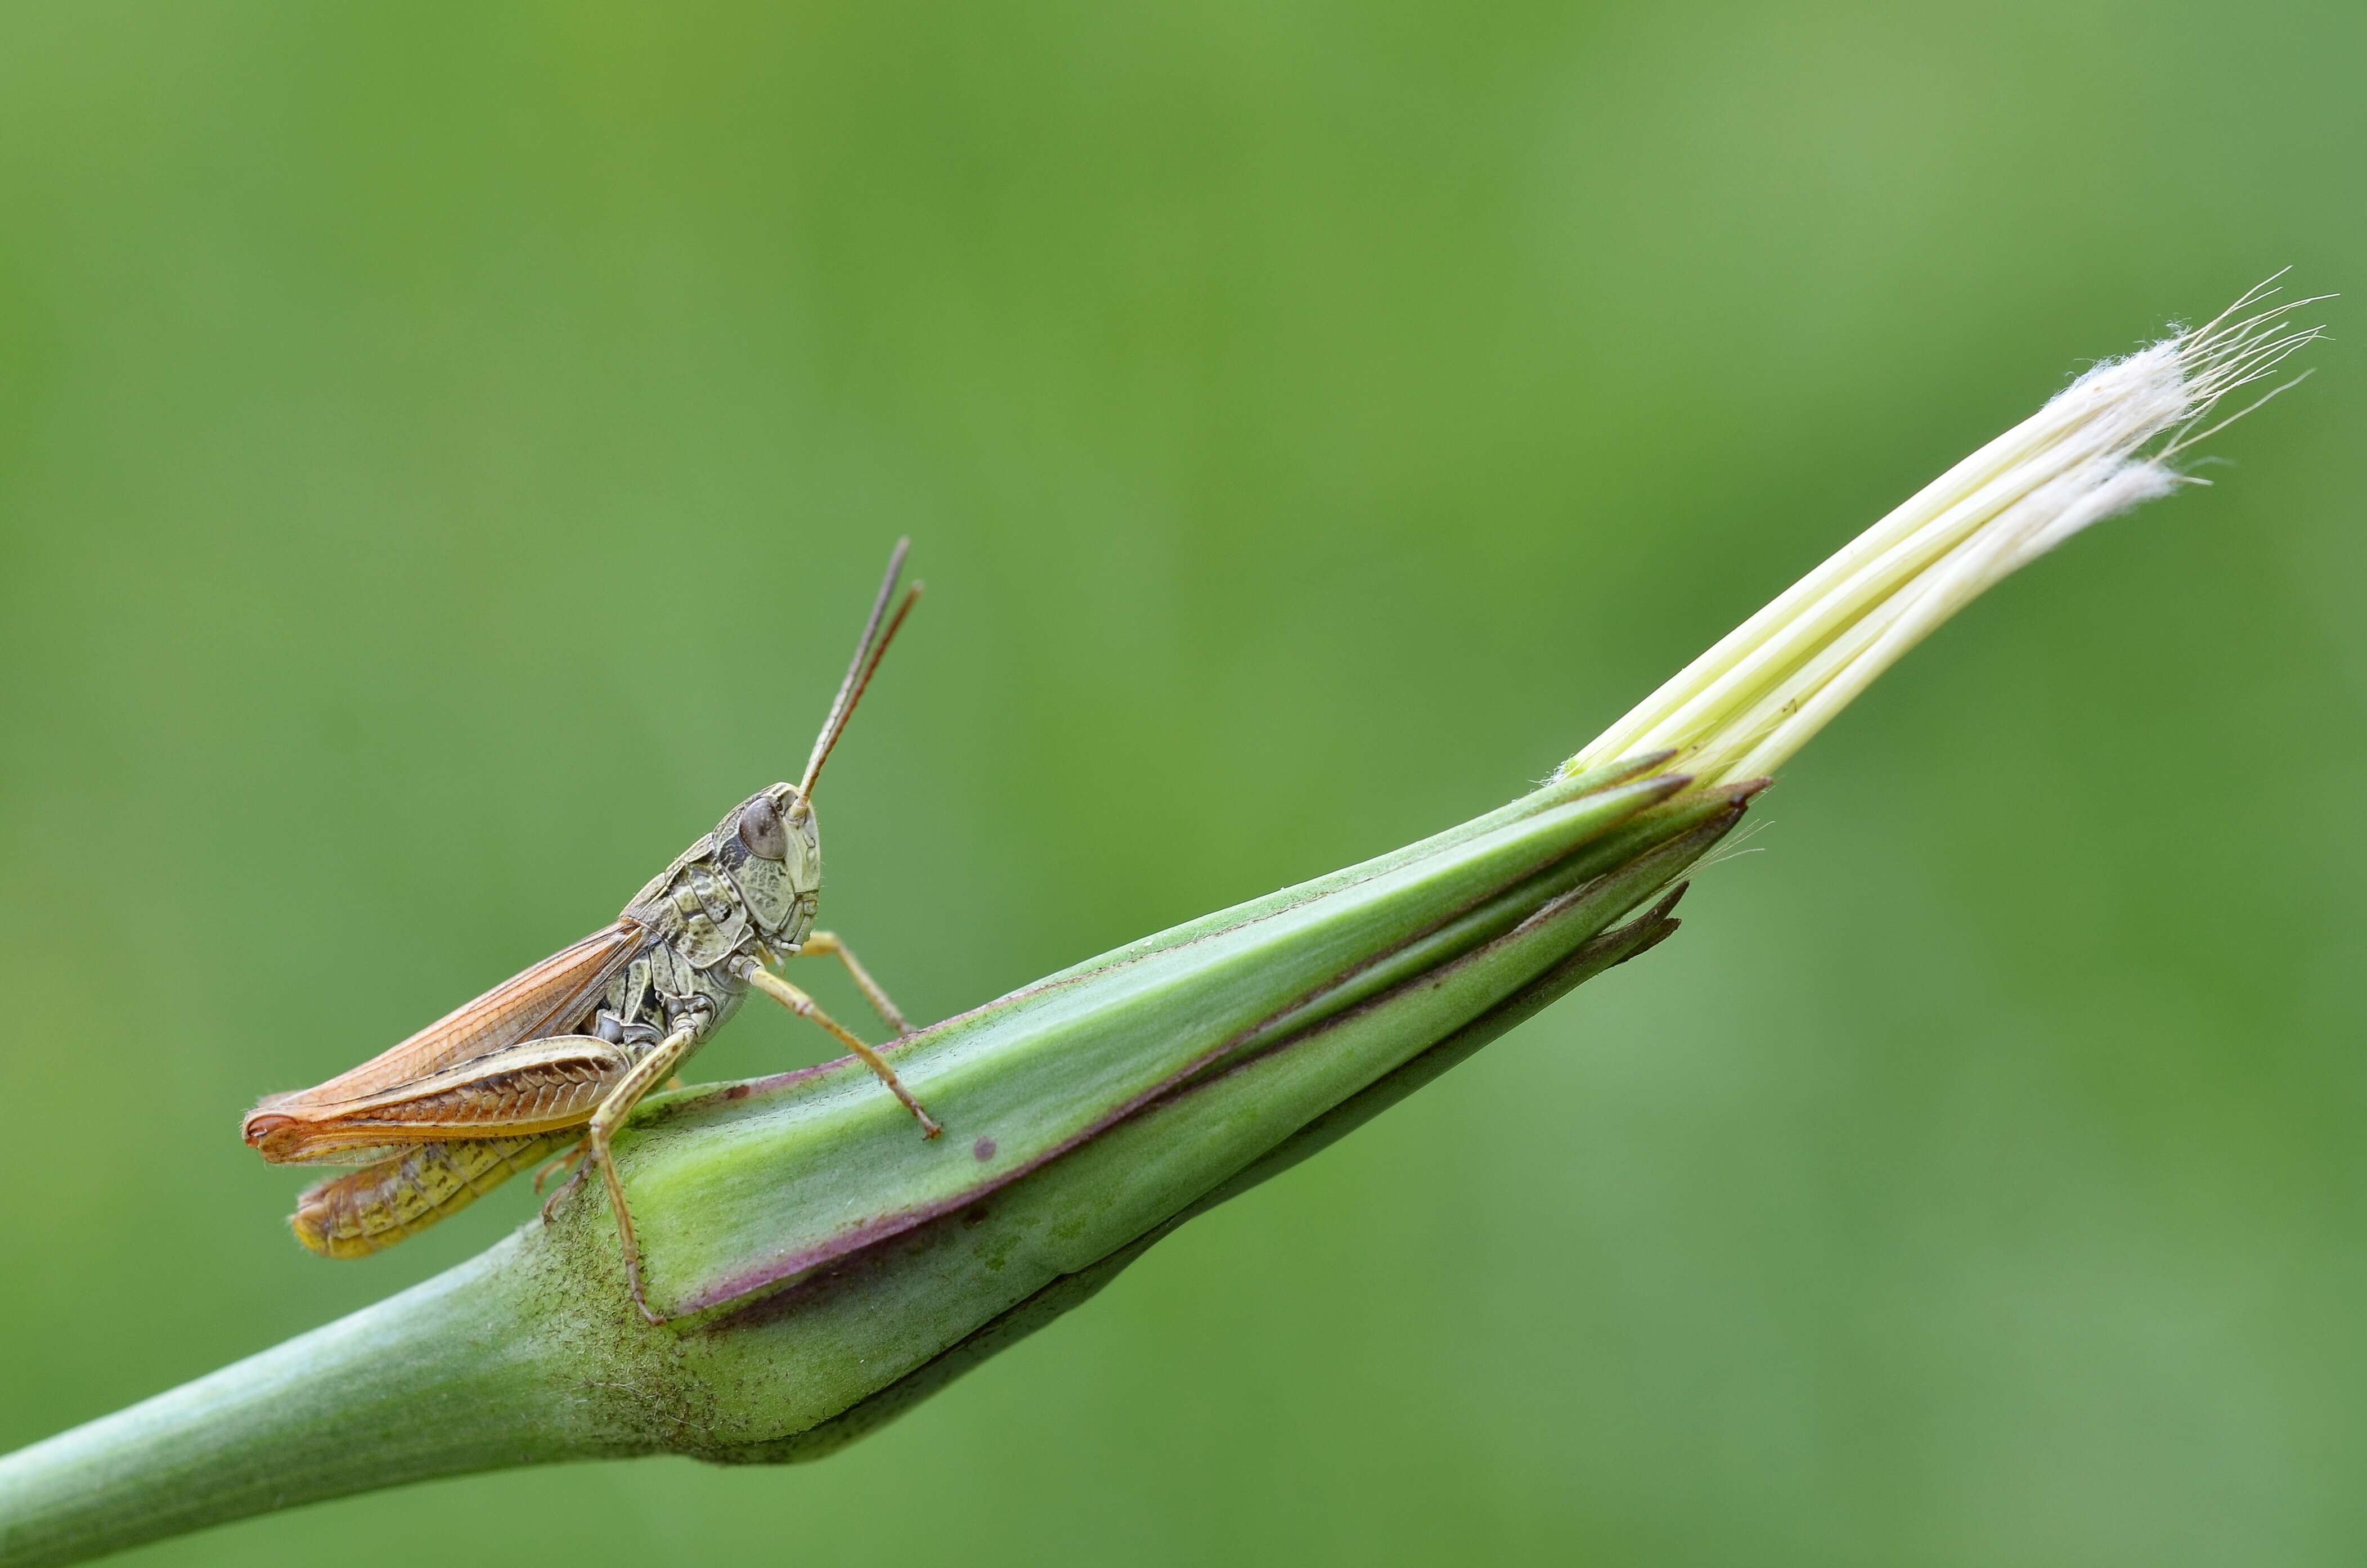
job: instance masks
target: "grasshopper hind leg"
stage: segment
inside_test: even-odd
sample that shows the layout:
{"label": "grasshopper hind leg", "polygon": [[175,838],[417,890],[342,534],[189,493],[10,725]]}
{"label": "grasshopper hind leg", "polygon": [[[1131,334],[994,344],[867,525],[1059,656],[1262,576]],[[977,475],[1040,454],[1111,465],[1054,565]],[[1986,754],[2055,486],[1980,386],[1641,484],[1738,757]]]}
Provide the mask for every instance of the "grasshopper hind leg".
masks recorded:
{"label": "grasshopper hind leg", "polygon": [[548,1135],[459,1141],[422,1145],[311,1187],[300,1195],[289,1224],[299,1242],[312,1252],[334,1258],[359,1258],[384,1249],[452,1214],[553,1149],[565,1139]]}

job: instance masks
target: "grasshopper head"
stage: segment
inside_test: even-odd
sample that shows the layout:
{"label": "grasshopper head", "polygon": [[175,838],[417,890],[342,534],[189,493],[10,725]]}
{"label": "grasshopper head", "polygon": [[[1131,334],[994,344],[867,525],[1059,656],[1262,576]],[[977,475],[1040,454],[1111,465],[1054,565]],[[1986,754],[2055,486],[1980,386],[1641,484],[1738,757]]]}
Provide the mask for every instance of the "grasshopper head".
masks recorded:
{"label": "grasshopper head", "polygon": [[800,940],[813,917],[821,884],[821,856],[817,818],[810,800],[789,784],[780,783],[751,796],[719,824],[714,840],[721,848],[720,859],[769,941],[792,944]]}
{"label": "grasshopper head", "polygon": [[783,864],[800,891],[810,892],[819,889],[821,858],[818,818],[811,801],[792,784],[776,784],[751,797],[736,812],[732,829],[748,854]]}

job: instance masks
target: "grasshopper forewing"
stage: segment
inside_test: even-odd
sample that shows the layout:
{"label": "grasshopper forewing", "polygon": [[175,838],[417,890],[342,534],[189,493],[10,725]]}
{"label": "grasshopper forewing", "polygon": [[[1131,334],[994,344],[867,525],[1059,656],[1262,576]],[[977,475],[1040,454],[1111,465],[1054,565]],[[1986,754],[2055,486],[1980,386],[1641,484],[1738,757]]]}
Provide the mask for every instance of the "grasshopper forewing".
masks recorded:
{"label": "grasshopper forewing", "polygon": [[521,1043],[543,1043],[588,1012],[645,943],[647,933],[636,921],[622,919],[530,967],[363,1065],[310,1089],[266,1097],[244,1120],[244,1138],[273,1163],[354,1163],[351,1154],[392,1143],[441,1139],[458,1133],[457,1100],[471,1087],[498,1098],[502,1091],[483,1072]]}
{"label": "grasshopper forewing", "polygon": [[[742,802],[643,888],[611,925],[543,960],[368,1062],[310,1089],[266,1097],[243,1120],[243,1138],[270,1162],[362,1167],[305,1191],[290,1224],[305,1247],[332,1258],[367,1255],[425,1228],[547,1154],[574,1143],[575,1159],[600,1171],[612,1202],[631,1298],[651,1323],[629,1210],[608,1145],[639,1099],[669,1077],[755,988],[826,1030],[865,1061],[934,1138],[940,1131],[881,1056],[767,966],[792,956],[836,956],[898,1036],[910,1027],[841,941],[812,927],[821,877],[818,822],[811,797],[822,767],[921,588],[916,583],[888,615],[908,544],[900,541],[858,646],[798,784],[776,783]],[[582,1182],[581,1168],[551,1202]]]}

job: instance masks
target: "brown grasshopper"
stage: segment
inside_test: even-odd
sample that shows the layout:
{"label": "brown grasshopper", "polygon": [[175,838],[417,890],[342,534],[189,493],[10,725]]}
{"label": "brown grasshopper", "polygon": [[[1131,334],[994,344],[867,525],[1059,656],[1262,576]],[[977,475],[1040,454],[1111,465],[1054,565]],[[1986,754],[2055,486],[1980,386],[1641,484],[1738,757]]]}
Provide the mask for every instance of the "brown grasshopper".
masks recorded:
{"label": "brown grasshopper", "polygon": [[821,876],[813,792],[823,766],[921,588],[915,583],[888,615],[909,541],[899,542],[852,661],[798,784],[778,783],[748,797],[640,890],[613,923],[515,976],[367,1063],[309,1090],[268,1096],[243,1119],[243,1137],[270,1162],[361,1166],[305,1190],[289,1223],[302,1245],[329,1258],[362,1257],[425,1229],[546,1155],[574,1142],[562,1164],[578,1168],[544,1207],[545,1216],[596,1167],[610,1196],[632,1299],[649,1322],[663,1322],[645,1298],[634,1227],[609,1143],[640,1100],[667,1078],[733,1013],[753,987],[824,1029],[864,1061],[934,1139],[942,1132],[879,1055],[766,966],[793,956],[836,956],[898,1037],[911,1032],[903,1017],[838,937],[812,930]]}

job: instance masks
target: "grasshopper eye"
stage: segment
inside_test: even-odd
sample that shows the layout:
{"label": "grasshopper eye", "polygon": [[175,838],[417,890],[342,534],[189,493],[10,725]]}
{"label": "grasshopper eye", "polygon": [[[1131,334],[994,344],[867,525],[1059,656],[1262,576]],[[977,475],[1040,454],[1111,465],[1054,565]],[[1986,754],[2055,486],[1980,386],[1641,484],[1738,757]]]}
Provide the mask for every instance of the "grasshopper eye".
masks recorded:
{"label": "grasshopper eye", "polygon": [[752,855],[774,861],[785,861],[787,852],[786,832],[778,813],[768,796],[759,795],[743,807],[741,813],[737,831],[742,843]]}

